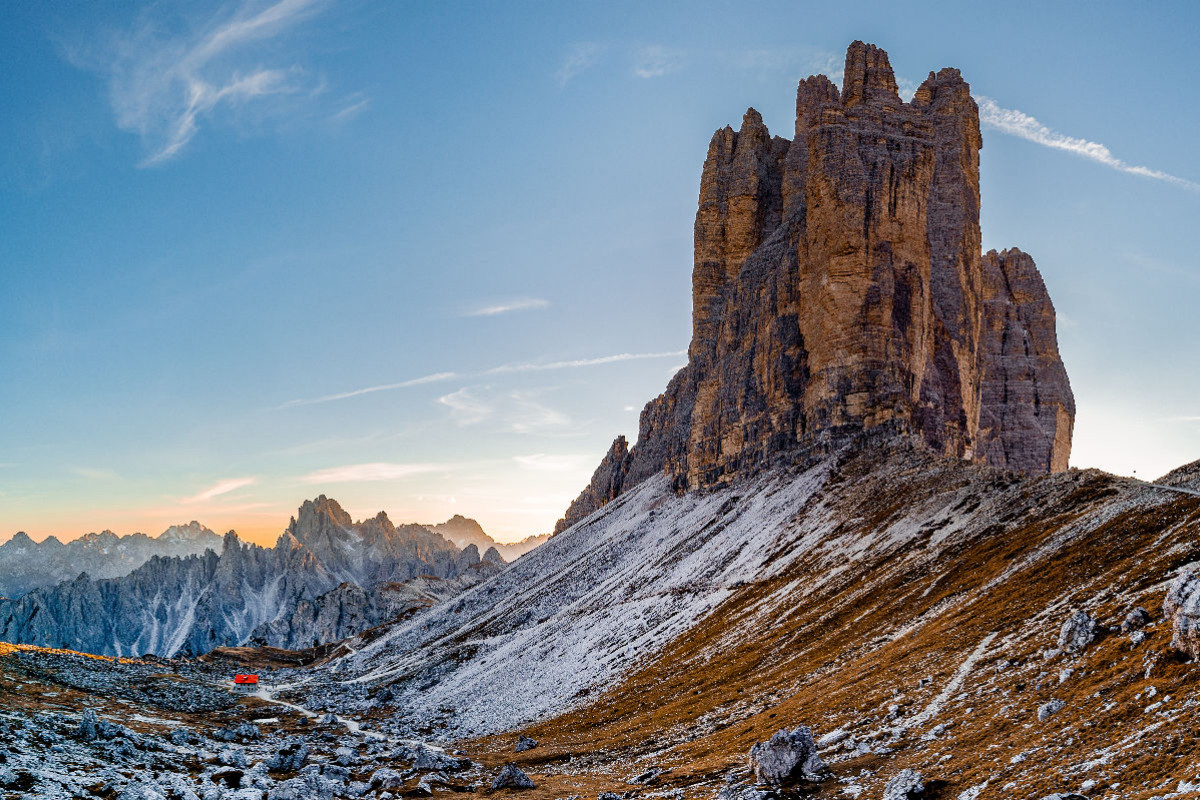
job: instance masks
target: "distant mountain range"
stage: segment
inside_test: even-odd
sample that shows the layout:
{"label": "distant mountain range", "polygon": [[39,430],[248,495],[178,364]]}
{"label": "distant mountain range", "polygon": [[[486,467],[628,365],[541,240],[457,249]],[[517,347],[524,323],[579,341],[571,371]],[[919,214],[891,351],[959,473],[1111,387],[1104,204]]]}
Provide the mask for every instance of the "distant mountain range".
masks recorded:
{"label": "distant mountain range", "polygon": [[[255,643],[291,648],[306,647],[352,635],[412,608],[431,604],[503,569],[504,562],[498,551],[490,547],[483,556],[473,542],[462,548],[421,524],[394,526],[384,513],[356,523],[334,500],[322,496],[305,502],[272,549],[244,543],[231,531],[221,539],[208,530],[203,554],[153,555],[123,577],[93,577],[88,571],[54,586],[41,586],[16,599],[0,600],[0,641],[50,646],[114,656],[200,654],[219,646]],[[8,553],[36,564],[42,548],[22,534]],[[110,545],[126,540],[170,543],[187,539],[179,532],[156,539],[112,536]],[[4,553],[0,551],[0,564],[6,572],[16,572]],[[116,570],[107,560],[92,562]],[[419,585],[404,585],[419,578]]]}
{"label": "distant mountain range", "polygon": [[425,527],[441,535],[461,548],[474,543],[482,552],[493,546],[507,562],[513,561],[548,540],[552,534],[549,533],[529,536],[517,542],[507,543],[499,543],[487,534],[476,520],[457,515],[442,523]]}
{"label": "distant mountain range", "polygon": [[220,550],[221,536],[193,520],[190,524],[173,526],[154,538],[141,533],[120,536],[108,530],[98,533],[89,533],[65,544],[53,535],[37,544],[25,532],[19,532],[8,541],[0,545],[0,596],[14,598],[40,587],[52,586],[64,580],[72,580],[84,572],[95,578],[113,578],[126,575],[155,556],[163,557],[200,555],[207,549]]}

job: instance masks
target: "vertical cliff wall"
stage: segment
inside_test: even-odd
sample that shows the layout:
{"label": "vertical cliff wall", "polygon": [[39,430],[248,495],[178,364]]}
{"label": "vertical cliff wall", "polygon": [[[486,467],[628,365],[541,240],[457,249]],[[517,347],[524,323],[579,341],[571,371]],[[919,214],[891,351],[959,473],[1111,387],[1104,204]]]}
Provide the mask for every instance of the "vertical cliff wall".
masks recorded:
{"label": "vertical cliff wall", "polygon": [[688,364],[642,413],[638,441],[632,449],[620,438],[557,528],[561,530],[652,474],[666,472],[680,491],[717,485],[778,460],[827,450],[865,433],[913,435],[938,454],[1030,472],[1058,471],[1067,466],[1074,413],[1073,396],[1057,350],[1053,307],[1032,258],[1017,250],[981,253],[978,110],[958,69],[931,72],[909,103],[901,100],[886,52],[857,41],[849,47],[841,90],[822,74],[799,82],[793,138],[772,137],[755,109],[747,111],[738,132],[727,126],[713,135],[703,167],[695,229],[692,339]]}

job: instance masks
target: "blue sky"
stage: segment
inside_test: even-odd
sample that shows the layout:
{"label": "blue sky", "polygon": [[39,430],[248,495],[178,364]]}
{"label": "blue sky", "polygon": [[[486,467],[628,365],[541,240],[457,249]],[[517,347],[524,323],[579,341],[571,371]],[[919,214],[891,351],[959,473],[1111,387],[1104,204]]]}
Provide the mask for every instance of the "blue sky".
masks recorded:
{"label": "blue sky", "polygon": [[1079,405],[1073,464],[1150,477],[1200,456],[1200,375],[1194,306],[1200,284],[1194,235],[1200,210],[1196,33],[1200,10],[1195,4],[968,4],[510,3],[282,2],[13,5],[0,32],[0,261],[5,287],[0,303],[0,540],[19,530],[65,538],[104,528],[153,532],[192,518],[270,542],[303,498],[327,492],[359,517],[385,508],[395,520],[435,521],[463,512],[503,540],[549,530],[616,434],[636,435],[637,413],[683,362],[690,330],[691,229],[701,165],[711,133],[756,106],[774,133],[790,132],[796,80],[820,71],[838,80],[846,44],[859,38],[887,48],[903,89],[941,66],[959,66],[984,110],[982,184],[984,248],[1019,246],[1037,259],[1059,312],[1059,340]]}

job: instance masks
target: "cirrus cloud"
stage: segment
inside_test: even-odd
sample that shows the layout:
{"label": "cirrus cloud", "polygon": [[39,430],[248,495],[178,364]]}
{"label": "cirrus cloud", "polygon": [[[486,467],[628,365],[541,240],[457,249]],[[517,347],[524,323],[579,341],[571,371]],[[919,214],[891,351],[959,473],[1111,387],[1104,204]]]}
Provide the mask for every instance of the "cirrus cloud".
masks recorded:
{"label": "cirrus cloud", "polygon": [[347,483],[391,481],[398,480],[418,475],[439,471],[445,468],[433,464],[415,463],[371,462],[367,463],[348,465],[317,470],[302,477],[301,481],[308,484]]}
{"label": "cirrus cloud", "polygon": [[243,477],[241,478],[231,478],[222,480],[192,496],[180,499],[179,502],[183,504],[194,504],[201,503],[257,483],[257,477]]}
{"label": "cirrus cloud", "polygon": [[[280,50],[277,40],[299,23],[316,15],[328,4],[323,0],[279,0],[270,4],[244,0],[232,10],[186,30],[166,19],[161,6],[150,6],[129,30],[98,44],[90,43],[67,54],[75,66],[100,72],[107,78],[109,100],[118,128],[139,135],[148,150],[139,166],[153,166],[174,158],[197,135],[203,122],[214,120],[219,112],[230,119],[245,115],[252,108],[262,112],[265,99],[287,95],[316,96],[324,84]],[[267,58],[285,59],[291,63],[264,67]],[[366,102],[358,97],[360,111]]]}
{"label": "cirrus cloud", "polygon": [[998,105],[995,100],[985,96],[977,96],[980,120],[983,126],[1051,148],[1074,154],[1119,171],[1169,183],[1194,192],[1200,192],[1200,184],[1157,169],[1130,164],[1112,154],[1106,146],[1100,143],[1081,138],[1068,136],[1053,130],[1032,116],[1015,109],[1007,109]]}

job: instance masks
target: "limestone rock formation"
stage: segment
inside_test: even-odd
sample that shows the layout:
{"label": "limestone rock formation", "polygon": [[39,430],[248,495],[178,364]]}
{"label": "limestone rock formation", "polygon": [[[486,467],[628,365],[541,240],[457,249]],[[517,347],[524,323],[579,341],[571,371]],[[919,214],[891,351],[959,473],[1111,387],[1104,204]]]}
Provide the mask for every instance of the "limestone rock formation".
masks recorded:
{"label": "limestone rock formation", "polygon": [[1082,651],[1095,639],[1097,627],[1096,620],[1085,611],[1079,610],[1072,614],[1062,625],[1057,643],[1060,650],[1069,653],[1077,653]]}
{"label": "limestone rock formation", "polygon": [[887,782],[883,796],[883,800],[916,800],[925,794],[924,778],[921,773],[911,769],[903,769]]}
{"label": "limestone rock formation", "polygon": [[805,461],[857,439],[910,435],[935,453],[1032,473],[1060,471],[1067,467],[1074,413],[1072,392],[1057,350],[1053,307],[1032,259],[1018,250],[981,253],[978,109],[958,69],[931,72],[909,103],[901,100],[886,52],[858,41],[848,49],[841,90],[822,74],[799,83],[793,138],[773,137],[754,108],[746,112],[739,130],[721,128],[712,138],[703,167],[694,235],[693,331],[688,364],[642,412],[636,447],[619,438],[557,528],[559,532],[651,475],[665,472],[677,491],[717,486],[782,459]]}
{"label": "limestone rock formation", "polygon": [[1191,658],[1200,658],[1200,580],[1191,569],[1185,568],[1176,577],[1170,585],[1163,604],[1163,614],[1172,625],[1172,636],[1171,647],[1186,654]]}
{"label": "limestone rock formation", "polygon": [[799,726],[794,731],[780,730],[767,741],[754,744],[749,755],[750,765],[758,782],[773,785],[784,785],[798,780],[819,781],[826,776],[827,770],[819,755],[810,729],[806,726]]}

